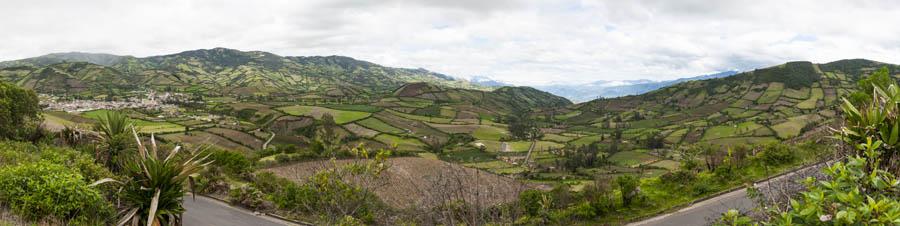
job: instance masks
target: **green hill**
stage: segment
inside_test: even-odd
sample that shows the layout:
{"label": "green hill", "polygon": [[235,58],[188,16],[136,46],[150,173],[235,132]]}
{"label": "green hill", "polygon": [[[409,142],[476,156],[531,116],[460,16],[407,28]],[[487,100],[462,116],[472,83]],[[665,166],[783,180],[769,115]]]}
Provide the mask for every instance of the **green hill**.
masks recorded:
{"label": "green hill", "polygon": [[72,53],[47,55],[39,57],[0,63],[0,78],[42,92],[66,92],[72,94],[89,94],[111,92],[115,90],[131,90],[135,88],[151,88],[187,92],[198,92],[211,95],[284,96],[313,93],[322,96],[376,95],[388,93],[407,83],[426,82],[446,87],[486,90],[490,89],[455,78],[423,69],[392,68],[341,56],[285,57],[265,52],[217,48],[188,51],[175,54],[142,58],[101,54]]}
{"label": "green hill", "polygon": [[863,76],[881,67],[889,67],[893,73],[900,70],[899,66],[861,59],[854,59],[821,64],[806,62],[793,62],[738,74],[730,77],[681,83],[645,94],[608,99],[600,99],[572,106],[560,113],[570,116],[565,118],[565,123],[572,126],[571,130],[601,133],[609,133],[622,130],[625,134],[644,135],[659,133],[670,143],[683,143],[706,142],[719,144],[754,143],[793,138],[808,130],[833,121],[836,117],[839,97],[852,92],[856,87],[856,82]]}

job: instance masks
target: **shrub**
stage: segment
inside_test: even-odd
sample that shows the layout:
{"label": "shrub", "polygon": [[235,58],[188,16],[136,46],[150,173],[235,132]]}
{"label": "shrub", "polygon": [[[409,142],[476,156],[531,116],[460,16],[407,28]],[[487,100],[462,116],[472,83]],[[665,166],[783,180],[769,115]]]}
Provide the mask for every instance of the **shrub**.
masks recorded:
{"label": "shrub", "polygon": [[633,175],[623,175],[616,178],[615,182],[618,186],[621,193],[622,202],[624,206],[628,206],[633,202],[634,197],[638,196],[640,183],[640,179]]}
{"label": "shrub", "polygon": [[251,209],[255,209],[259,208],[264,204],[263,199],[263,194],[253,186],[247,186],[246,185],[235,189],[231,189],[228,194],[229,201],[233,204],[240,205]]}
{"label": "shrub", "polygon": [[677,170],[679,171],[671,172],[667,173],[660,176],[660,180],[665,183],[672,185],[676,185],[683,186],[696,179],[696,175],[693,172],[684,170]]}
{"label": "shrub", "polygon": [[571,216],[584,220],[592,219],[596,217],[598,211],[594,208],[595,206],[590,202],[582,202],[579,204],[574,206],[569,208],[569,209]]}
{"label": "shrub", "polygon": [[210,154],[209,159],[213,161],[212,164],[223,169],[225,173],[237,175],[244,175],[248,174],[252,171],[253,167],[253,163],[242,154],[235,152],[220,150],[216,151],[212,151]]}
{"label": "shrub", "polygon": [[541,203],[544,196],[546,196],[543,191],[535,190],[527,190],[519,194],[519,200],[520,204],[524,210],[525,213],[529,216],[537,216],[541,209]]}
{"label": "shrub", "polygon": [[101,221],[112,213],[111,205],[106,201],[98,190],[88,185],[80,174],[66,166],[45,161],[25,164],[0,169],[0,200],[8,204],[13,211],[26,218],[33,220],[49,217],[79,223],[86,223],[92,221]]}
{"label": "shrub", "polygon": [[763,147],[763,151],[758,154],[759,158],[764,164],[771,165],[780,165],[793,162],[797,158],[795,153],[791,149],[788,145],[783,144],[779,143],[772,143]]}

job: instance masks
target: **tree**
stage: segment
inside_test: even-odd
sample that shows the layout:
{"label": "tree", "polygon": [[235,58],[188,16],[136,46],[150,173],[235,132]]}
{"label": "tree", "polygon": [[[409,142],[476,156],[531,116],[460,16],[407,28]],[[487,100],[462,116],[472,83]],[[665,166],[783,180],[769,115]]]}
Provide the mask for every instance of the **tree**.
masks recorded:
{"label": "tree", "polygon": [[321,118],[321,123],[317,129],[315,133],[315,142],[321,144],[323,148],[323,153],[329,153],[335,155],[338,150],[340,146],[340,137],[334,129],[337,125],[333,118],[333,116],[327,113],[324,113]]}
{"label": "tree", "polygon": [[543,135],[535,121],[530,116],[530,110],[518,110],[517,113],[510,115],[506,117],[506,121],[508,125],[508,129],[512,138],[516,140],[532,140],[540,138]]}
{"label": "tree", "polygon": [[26,90],[5,82],[0,82],[0,139],[10,139],[19,140],[24,138],[32,131],[38,128],[41,121],[39,101],[36,94],[30,90]]}
{"label": "tree", "polygon": [[640,182],[639,178],[633,175],[628,174],[617,177],[615,181],[616,185],[620,188],[622,202],[624,206],[630,206],[633,200],[633,198],[639,195],[639,187]]}

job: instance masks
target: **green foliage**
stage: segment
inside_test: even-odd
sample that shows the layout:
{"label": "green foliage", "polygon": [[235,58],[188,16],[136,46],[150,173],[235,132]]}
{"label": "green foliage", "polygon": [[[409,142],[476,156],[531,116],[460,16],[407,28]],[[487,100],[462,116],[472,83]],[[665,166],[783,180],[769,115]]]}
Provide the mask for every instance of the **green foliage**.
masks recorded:
{"label": "green foliage", "polygon": [[40,109],[37,96],[34,91],[26,90],[5,82],[0,81],[0,139],[24,139],[32,130],[36,129],[41,119],[40,114]]}
{"label": "green foliage", "polygon": [[630,174],[626,174],[616,178],[615,182],[618,187],[620,192],[623,205],[627,206],[631,205],[634,198],[641,194],[639,194],[640,179],[635,176]]}
{"label": "green foliage", "polygon": [[890,71],[887,67],[883,67],[868,76],[858,81],[857,84],[859,90],[851,94],[850,99],[851,103],[857,106],[862,106],[866,104],[873,98],[872,94],[876,88],[883,90],[887,90],[892,85],[897,85],[897,82],[890,75]]}
{"label": "green foliage", "polygon": [[100,191],[88,185],[83,176],[77,171],[66,166],[45,161],[34,163],[28,163],[10,167],[0,168],[0,201],[8,205],[16,213],[30,220],[39,220],[47,217],[69,221],[75,224],[85,224],[91,221],[102,221],[112,214],[111,205],[103,197]]}
{"label": "green foliage", "polygon": [[254,179],[253,185],[261,191],[267,194],[267,198],[273,202],[277,208],[290,211],[315,215],[320,217],[323,222],[334,224],[346,216],[351,216],[364,222],[373,222],[375,212],[383,205],[369,188],[362,182],[378,178],[383,170],[389,166],[385,164],[386,157],[390,155],[389,151],[381,150],[373,153],[361,146],[349,151],[358,161],[344,165],[339,165],[335,163],[332,167],[319,171],[308,179],[306,183],[298,184],[282,178],[277,177],[270,173],[260,173]]}
{"label": "green foliage", "polygon": [[[865,95],[870,95],[872,101],[862,105],[861,109],[846,98],[842,107],[846,116],[845,125],[837,136],[849,145],[856,148],[855,153],[848,153],[848,158],[823,169],[827,179],[819,181],[811,177],[806,179],[805,183],[807,190],[796,199],[790,201],[790,210],[774,210],[772,220],[767,224],[783,225],[900,225],[900,180],[891,172],[897,172],[896,162],[899,153],[895,150],[900,137],[898,122],[900,91],[893,81],[885,80],[886,69],[882,69],[861,85],[873,90]],[[736,214],[726,214],[721,221],[740,223],[735,225],[748,225],[747,221]],[[780,154],[773,154],[773,158],[762,158],[767,161],[781,161]]]}
{"label": "green foliage", "polygon": [[256,109],[248,108],[244,108],[246,109],[242,109],[236,112],[235,115],[237,118],[242,120],[247,121],[251,120],[256,114],[258,110]]}
{"label": "green foliage", "polygon": [[123,166],[123,173],[127,178],[123,185],[119,196],[126,207],[126,211],[120,222],[131,222],[139,224],[172,224],[180,221],[181,215],[185,210],[182,206],[182,200],[185,194],[184,189],[193,174],[199,173],[209,163],[207,159],[208,155],[202,155],[198,153],[180,152],[180,147],[176,147],[170,151],[166,152],[158,150],[155,140],[151,139],[149,149],[140,142],[137,132],[132,134],[136,140],[138,151],[137,155],[125,162]]}
{"label": "green foliage", "polygon": [[717,221],[713,222],[712,226],[744,226],[759,225],[753,222],[753,219],[740,213],[739,211],[732,209],[722,214],[722,216]]}
{"label": "green foliage", "polygon": [[221,150],[215,150],[209,152],[210,154],[208,159],[212,161],[213,166],[221,167],[225,172],[235,175],[246,175],[252,173],[253,167],[253,163],[246,157],[242,154],[237,152]]}
{"label": "green foliage", "polygon": [[809,190],[802,193],[799,200],[792,200],[790,210],[777,215],[772,223],[780,225],[790,224],[803,225],[816,225],[832,222],[827,224],[850,225],[865,223],[871,225],[895,225],[900,224],[900,199],[897,195],[900,190],[900,183],[895,176],[883,170],[867,171],[868,158],[873,158],[878,156],[868,156],[866,157],[850,157],[846,163],[838,163],[824,170],[831,179],[816,183],[814,179],[809,178],[806,183]]}
{"label": "green foliage", "polygon": [[118,111],[105,111],[105,114],[98,117],[96,122],[93,126],[95,131],[100,132],[105,151],[101,157],[101,161],[105,163],[107,167],[114,171],[118,171],[120,167],[117,162],[121,153],[132,146],[132,140],[129,136],[129,129],[134,129],[134,122],[125,114]]}
{"label": "green foliage", "polygon": [[782,143],[771,143],[764,146],[763,147],[761,152],[756,155],[761,160],[763,164],[774,166],[781,165],[794,162],[797,158],[795,151],[789,146]]}
{"label": "green foliage", "polygon": [[545,196],[547,196],[545,193],[539,190],[527,190],[520,193],[519,196],[519,203],[522,207],[527,215],[532,216],[537,216],[540,212],[542,208],[541,203]]}

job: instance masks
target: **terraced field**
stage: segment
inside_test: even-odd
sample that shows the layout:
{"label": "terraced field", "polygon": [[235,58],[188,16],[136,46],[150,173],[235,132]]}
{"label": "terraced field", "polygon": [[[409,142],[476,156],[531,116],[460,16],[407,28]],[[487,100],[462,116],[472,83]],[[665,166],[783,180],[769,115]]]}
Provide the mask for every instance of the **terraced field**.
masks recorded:
{"label": "terraced field", "polygon": [[281,107],[277,109],[285,113],[290,115],[301,116],[307,116],[319,119],[325,114],[329,114],[333,117],[335,122],[339,124],[344,124],[362,119],[369,117],[372,113],[367,112],[355,111],[337,110],[323,107],[311,106],[302,106],[298,105],[296,106]]}

